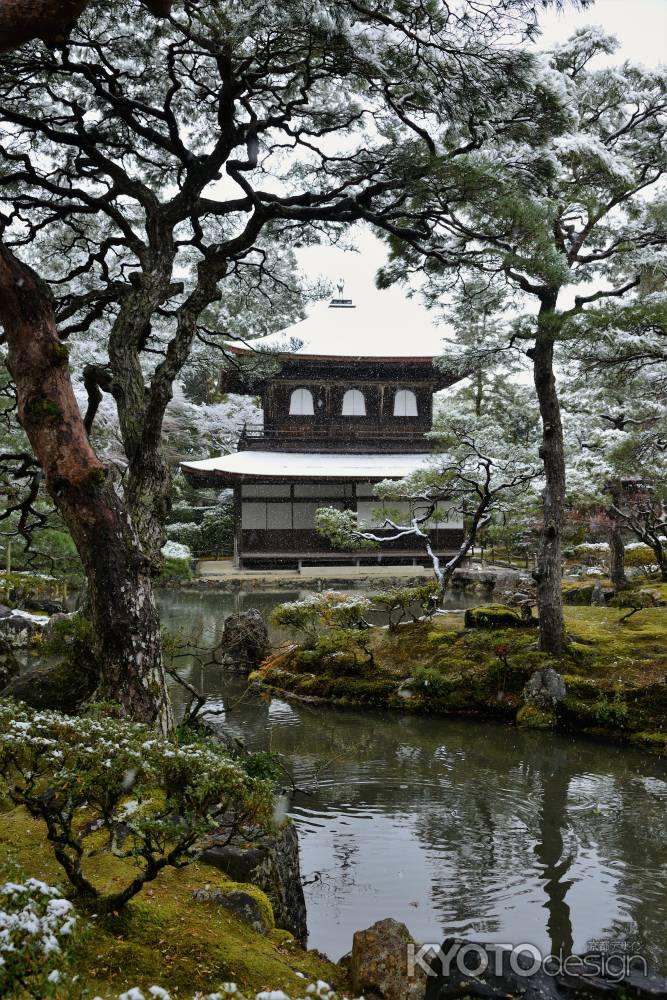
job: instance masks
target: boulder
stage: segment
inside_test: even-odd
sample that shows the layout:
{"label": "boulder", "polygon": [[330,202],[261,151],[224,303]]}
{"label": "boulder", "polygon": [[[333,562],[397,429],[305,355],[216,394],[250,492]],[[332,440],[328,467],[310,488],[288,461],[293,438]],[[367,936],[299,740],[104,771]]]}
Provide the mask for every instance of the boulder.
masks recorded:
{"label": "boulder", "polygon": [[562,675],[552,668],[548,667],[534,671],[523,689],[523,695],[527,704],[545,712],[553,712],[559,703],[563,701],[566,695],[566,686]]}
{"label": "boulder", "polygon": [[471,997],[531,1000],[601,1000],[613,997],[662,1000],[667,996],[667,980],[645,968],[643,958],[590,952],[580,956],[572,955],[559,961],[558,966],[550,958],[540,962],[534,952],[495,948],[489,944],[478,944],[451,938],[444,941],[440,954],[431,964],[433,974],[428,976],[424,1000],[444,1000],[456,997]]}
{"label": "boulder", "polygon": [[523,628],[527,625],[525,618],[518,612],[509,606],[501,604],[487,604],[465,610],[464,623],[466,628],[474,628],[501,629],[508,628]]}
{"label": "boulder", "polygon": [[406,926],[390,917],[377,922],[368,929],[356,931],[353,936],[352,950],[349,961],[351,984],[355,995],[371,993],[387,1000],[423,1000],[426,974],[419,966],[415,967],[413,976],[408,974],[408,949],[413,940]]}
{"label": "boulder", "polygon": [[224,623],[221,645],[225,661],[245,670],[250,670],[259,664],[268,654],[270,645],[267,626],[260,612],[256,608],[249,611],[227,617]]}
{"label": "boulder", "polygon": [[592,591],[590,601],[591,606],[606,606],[605,594],[602,585],[599,580],[595,582]]}
{"label": "boulder", "polygon": [[300,944],[305,945],[307,938],[306,907],[301,880],[297,834],[294,825],[288,820],[276,834],[259,834],[253,843],[247,846],[223,844],[210,846],[201,856],[201,861],[216,867],[236,882],[251,883],[261,889],[270,901],[277,926],[291,932]]}
{"label": "boulder", "polygon": [[29,617],[12,612],[9,616],[0,617],[0,634],[12,648],[19,649],[30,646],[35,636],[41,631],[43,625]]}
{"label": "boulder", "polygon": [[37,710],[51,709],[68,714],[76,714],[80,707],[93,693],[98,683],[98,674],[94,671],[77,667],[64,660],[56,664],[41,664],[10,680],[0,692],[0,696],[13,698],[23,702]]}
{"label": "boulder", "polygon": [[201,889],[193,892],[193,897],[196,901],[213,903],[228,910],[251,925],[256,932],[264,936],[273,928],[273,922],[268,900],[263,907],[258,898],[250,891],[235,889],[230,891]]}
{"label": "boulder", "polygon": [[7,605],[0,604],[0,619],[6,618],[12,616],[12,609],[6,606]]}

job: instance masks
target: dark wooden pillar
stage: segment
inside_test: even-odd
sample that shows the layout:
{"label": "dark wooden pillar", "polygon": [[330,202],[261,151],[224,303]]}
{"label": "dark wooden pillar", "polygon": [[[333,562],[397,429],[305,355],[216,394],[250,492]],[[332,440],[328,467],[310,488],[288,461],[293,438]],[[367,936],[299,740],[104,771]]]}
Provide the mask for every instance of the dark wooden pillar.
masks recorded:
{"label": "dark wooden pillar", "polygon": [[234,563],[237,568],[242,568],[242,510],[241,489],[241,485],[234,485]]}

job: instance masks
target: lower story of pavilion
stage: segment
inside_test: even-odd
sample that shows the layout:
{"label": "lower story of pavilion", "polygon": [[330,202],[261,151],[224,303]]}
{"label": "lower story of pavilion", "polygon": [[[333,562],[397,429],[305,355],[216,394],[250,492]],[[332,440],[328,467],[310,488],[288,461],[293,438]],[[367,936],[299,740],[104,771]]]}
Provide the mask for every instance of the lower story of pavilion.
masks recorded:
{"label": "lower story of pavilion", "polygon": [[[273,568],[311,565],[430,564],[423,542],[412,534],[390,540],[380,526],[387,515],[398,524],[408,522],[411,513],[409,501],[392,501],[384,504],[374,496],[374,486],[382,480],[402,478],[427,459],[427,455],[352,455],[285,453],[247,451],[200,462],[182,463],[184,474],[197,487],[232,488],[234,493],[235,540],[234,557],[238,568]],[[384,538],[376,548],[337,549],[315,529],[315,511],[323,506],[356,511],[359,522]],[[426,527],[434,550],[442,558],[455,553],[463,541],[463,522],[450,517],[445,509],[437,511]]]}

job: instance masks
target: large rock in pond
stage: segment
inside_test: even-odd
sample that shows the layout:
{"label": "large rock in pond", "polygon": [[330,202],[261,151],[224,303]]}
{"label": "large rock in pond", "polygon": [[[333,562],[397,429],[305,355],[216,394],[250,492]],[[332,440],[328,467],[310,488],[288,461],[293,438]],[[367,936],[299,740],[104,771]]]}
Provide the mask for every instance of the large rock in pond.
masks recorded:
{"label": "large rock in pond", "polygon": [[0,692],[0,696],[13,698],[23,702],[37,710],[49,709],[69,714],[75,714],[84,702],[93,694],[99,679],[97,672],[80,664],[75,665],[64,659],[60,663],[38,665],[11,679]]}
{"label": "large rock in pond", "polygon": [[259,664],[270,652],[270,645],[267,626],[260,612],[255,608],[248,611],[229,616],[225,619],[221,643],[223,655],[226,662],[241,669],[249,671]]}
{"label": "large rock in pond", "polygon": [[369,928],[354,932],[349,967],[354,995],[372,994],[388,1000],[423,1000],[425,987],[425,972],[418,965],[409,976],[408,963],[408,949],[414,942],[406,926],[390,917],[377,922]]}
{"label": "large rock in pond", "polygon": [[487,604],[465,610],[464,621],[465,627],[470,628],[502,629],[511,628],[526,628],[527,620],[518,611],[506,605],[500,604]]}
{"label": "large rock in pond", "polygon": [[218,868],[236,882],[252,883],[260,888],[269,899],[277,926],[291,932],[301,945],[305,945],[307,938],[306,907],[301,880],[297,834],[294,825],[288,821],[280,829],[276,835],[260,834],[250,846],[228,845],[213,845],[203,853],[201,860]]}
{"label": "large rock in pond", "polygon": [[667,995],[667,980],[650,972],[641,958],[590,952],[580,956],[570,956],[555,963],[551,958],[541,959],[536,951],[500,950],[489,944],[478,944],[451,938],[444,941],[440,954],[432,963],[433,974],[428,976],[424,1000],[444,1000],[456,997],[471,997],[531,1000],[590,1000],[611,998],[664,999]]}

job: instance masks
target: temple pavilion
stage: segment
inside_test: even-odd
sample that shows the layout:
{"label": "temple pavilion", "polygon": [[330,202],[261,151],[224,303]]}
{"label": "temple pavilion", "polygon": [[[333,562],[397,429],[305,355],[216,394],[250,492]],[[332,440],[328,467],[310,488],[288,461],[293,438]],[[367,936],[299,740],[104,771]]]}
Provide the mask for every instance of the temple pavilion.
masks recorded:
{"label": "temple pavilion", "polygon": [[[428,459],[429,448],[425,435],[432,427],[433,393],[454,383],[461,376],[447,373],[433,363],[442,353],[442,332],[433,325],[425,311],[412,306],[381,316],[372,304],[358,307],[340,294],[328,304],[317,306],[309,317],[283,331],[246,342],[231,342],[226,348],[237,357],[270,354],[273,369],[251,393],[261,395],[264,425],[243,427],[236,454],[181,464],[186,477],[197,487],[233,487],[235,514],[235,561],[240,568],[340,563],[372,563],[411,564],[425,561],[423,548],[412,535],[382,544],[378,550],[337,551],[315,531],[314,516],[318,507],[327,506],[356,510],[360,522],[376,530],[386,510],[372,493],[376,482],[404,477]],[[457,549],[462,539],[462,523],[441,510],[429,531],[435,550],[444,555]],[[409,517],[409,502],[391,502],[386,512],[395,520]]]}

